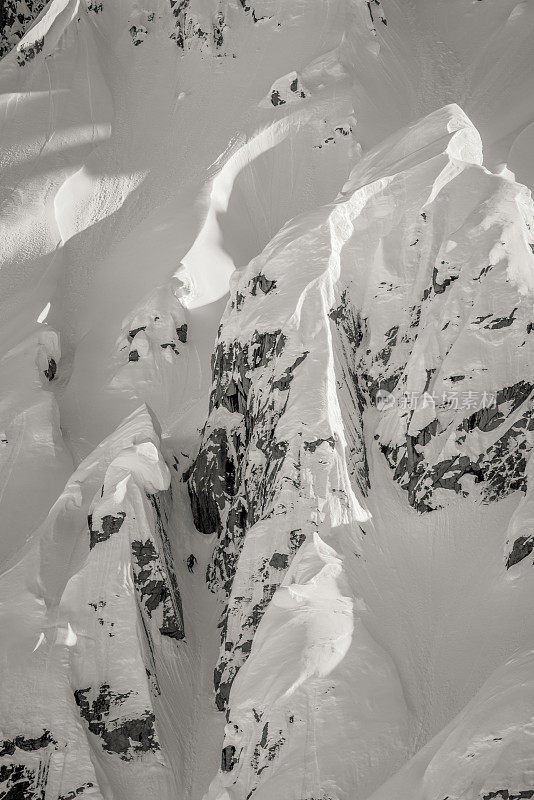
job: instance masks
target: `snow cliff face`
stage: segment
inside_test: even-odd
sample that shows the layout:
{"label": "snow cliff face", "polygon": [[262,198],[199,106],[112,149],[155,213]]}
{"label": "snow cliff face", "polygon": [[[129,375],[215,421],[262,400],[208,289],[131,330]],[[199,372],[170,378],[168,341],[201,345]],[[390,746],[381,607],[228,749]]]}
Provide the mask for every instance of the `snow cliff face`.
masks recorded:
{"label": "snow cliff face", "polygon": [[393,0],[308,2],[160,0],[56,0],[46,3],[8,3],[2,14],[0,81],[2,168],[0,303],[0,797],[25,799],[344,800],[513,800],[534,797],[532,722],[533,411],[534,263],[531,138],[534,113],[529,87],[534,9],[528,2]]}
{"label": "snow cliff face", "polygon": [[[291,704],[298,685],[319,678],[305,669],[266,710],[260,696],[246,712],[237,684],[237,712],[232,709],[233,680],[244,663],[257,676],[262,633],[278,610],[284,591],[298,598],[303,589],[288,565],[309,560],[308,547],[333,542],[346,525],[364,533],[370,514],[355,500],[376,492],[369,464],[382,457],[406,495],[403,504],[425,514],[463,498],[489,504],[527,487],[526,464],[532,445],[532,384],[523,380],[529,363],[513,355],[529,344],[533,261],[529,238],[533,210],[529,195],[509,178],[491,175],[481,165],[480,136],[460,110],[451,106],[380,146],[359,162],[335,203],[290,222],[233,285],[215,349],[211,409],[199,454],[188,480],[196,528],[219,539],[207,572],[208,585],[223,596],[221,655],[215,673],[216,700],[221,709],[229,705],[226,746],[222,769],[230,786],[245,782],[248,791],[268,782],[269,759],[281,769],[284,748],[292,748],[292,728],[273,721],[285,705],[283,719],[296,718]],[[499,374],[500,384],[488,384],[485,348],[494,354],[502,347],[507,368]],[[291,671],[288,656],[277,667],[282,686]],[[327,790],[328,782],[310,780],[310,796]],[[273,649],[281,636],[279,623],[270,622]],[[374,749],[369,733],[365,745],[353,743],[354,752]],[[507,313],[491,314],[497,293]],[[350,746],[350,732],[337,728],[345,746]],[[375,409],[381,391],[385,392],[386,408]],[[354,535],[355,557],[366,551]],[[319,593],[321,570],[313,576],[314,591]],[[474,410],[487,387],[487,403]],[[276,777],[264,796],[276,794]],[[303,617],[302,599],[292,612]],[[394,716],[387,727],[393,745]],[[313,715],[322,708],[316,692]],[[384,708],[398,708],[389,695]]]}
{"label": "snow cliff face", "polygon": [[[2,575],[1,588],[4,609],[12,597],[18,598],[2,616],[6,659],[6,691],[3,696],[4,722],[2,785],[5,796],[38,797],[54,791],[61,797],[77,794],[127,796],[158,785],[165,796],[171,796],[154,712],[161,689],[157,673],[171,656],[170,648],[184,638],[183,612],[168,537],[169,471],[158,450],[159,440],[146,409],[134,414],[76,470],[21,558]],[[36,642],[29,660],[22,654],[33,637]],[[20,729],[36,731],[35,737],[19,733]]]}

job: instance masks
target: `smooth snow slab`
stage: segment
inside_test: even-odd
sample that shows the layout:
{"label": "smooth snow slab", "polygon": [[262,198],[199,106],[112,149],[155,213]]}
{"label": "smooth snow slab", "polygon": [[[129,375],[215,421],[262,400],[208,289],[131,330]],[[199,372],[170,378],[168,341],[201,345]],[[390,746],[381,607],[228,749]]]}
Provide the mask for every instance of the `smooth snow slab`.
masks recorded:
{"label": "smooth snow slab", "polygon": [[493,673],[477,694],[454,720],[430,742],[393,778],[371,795],[370,800],[436,800],[446,797],[461,800],[476,797],[485,800],[507,798],[529,798],[533,793],[534,755],[532,744],[532,721],[534,710],[533,661],[534,653],[530,651],[514,657]]}

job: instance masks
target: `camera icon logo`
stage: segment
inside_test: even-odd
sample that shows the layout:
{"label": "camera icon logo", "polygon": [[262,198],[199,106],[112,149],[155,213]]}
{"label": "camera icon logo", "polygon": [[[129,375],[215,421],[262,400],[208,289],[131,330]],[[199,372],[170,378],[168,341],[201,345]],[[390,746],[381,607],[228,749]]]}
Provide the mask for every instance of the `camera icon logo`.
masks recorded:
{"label": "camera icon logo", "polygon": [[382,412],[391,409],[395,404],[395,399],[394,395],[387,391],[383,389],[379,389],[375,396],[375,403],[378,410]]}

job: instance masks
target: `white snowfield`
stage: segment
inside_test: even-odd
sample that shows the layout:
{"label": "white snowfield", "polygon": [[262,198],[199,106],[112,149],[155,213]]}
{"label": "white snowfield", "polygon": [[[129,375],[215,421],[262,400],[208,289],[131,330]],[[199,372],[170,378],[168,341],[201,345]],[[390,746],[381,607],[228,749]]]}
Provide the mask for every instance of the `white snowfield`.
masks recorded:
{"label": "white snowfield", "polygon": [[522,0],[6,0],[0,17],[0,799],[25,800],[526,800],[534,797],[534,414],[534,156],[534,2]]}

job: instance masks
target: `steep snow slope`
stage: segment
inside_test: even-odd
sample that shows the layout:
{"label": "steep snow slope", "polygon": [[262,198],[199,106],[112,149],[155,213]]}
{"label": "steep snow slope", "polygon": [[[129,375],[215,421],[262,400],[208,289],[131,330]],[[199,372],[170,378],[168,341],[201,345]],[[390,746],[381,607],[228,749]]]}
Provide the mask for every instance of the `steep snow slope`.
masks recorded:
{"label": "steep snow slope", "polygon": [[521,800],[533,797],[532,780],[532,659],[534,653],[530,651],[510,660],[492,675],[462,713],[456,718],[391,780],[372,796],[372,800],[384,800],[391,797],[414,800],[421,798],[432,800],[444,797],[458,798],[479,797],[483,800]]}
{"label": "steep snow slope", "polygon": [[[166,499],[171,475],[158,450],[159,440],[146,409],[134,414],[75,471],[45,520],[12,567],[1,575],[3,655],[4,653],[2,773],[3,796],[69,796],[70,792],[92,796],[132,797],[156,789],[164,797],[173,797],[164,755],[165,744],[155,726],[155,714],[163,686],[171,679],[176,660],[170,649],[179,646],[184,634],[182,611],[167,533]],[[185,677],[183,670],[174,680],[179,684]]]}
{"label": "steep snow slope", "polygon": [[[2,551],[4,560],[13,555],[29,535],[41,522],[47,508],[53,504],[73,468],[72,459],[62,439],[59,422],[59,414],[55,397],[48,387],[55,376],[60,357],[59,336],[53,329],[35,325],[34,331],[8,350],[0,359],[4,388],[0,401],[0,523],[2,527]],[[21,503],[20,488],[25,485],[33,486],[31,501]]]}
{"label": "steep snow slope", "polygon": [[[527,585],[510,587],[501,558],[501,539],[507,511],[488,514],[483,507],[526,487],[526,461],[532,447],[532,384],[524,380],[532,360],[531,330],[534,265],[529,232],[534,209],[528,193],[506,176],[493,176],[482,167],[479,135],[459,108],[450,106],[394,136],[358,163],[335,203],[291,221],[234,282],[215,351],[211,409],[199,455],[189,479],[196,527],[219,535],[206,579],[224,600],[221,653],[215,677],[218,705],[229,708],[221,781],[240,797],[255,789],[259,798],[279,795],[294,796],[302,778],[295,765],[303,762],[298,727],[287,723],[300,718],[300,686],[304,686],[314,731],[328,730],[328,742],[308,741],[303,752],[316,761],[316,775],[305,769],[307,797],[333,791],[335,797],[366,796],[376,763],[378,779],[390,769],[387,753],[397,742],[400,704],[391,693],[399,683],[382,654],[381,686],[367,687],[356,675],[371,657],[358,641],[367,638],[364,619],[394,656],[417,721],[411,732],[416,742],[441,724],[465,692],[466,673],[479,655],[480,639],[456,629],[458,616],[469,614],[470,627],[498,636],[497,655],[486,645],[483,673],[503,654],[531,641]],[[310,590],[318,619],[336,606],[338,570],[350,581],[339,598],[364,610],[360,620],[337,634],[335,621],[322,623],[334,638],[321,644],[330,653],[341,651],[347,673],[340,676],[314,652],[325,634],[297,636]],[[352,723],[362,715],[355,708],[338,718],[335,733],[324,723],[332,690],[344,711],[361,696],[379,696],[384,704],[371,710],[382,752],[378,763],[373,756],[377,741],[367,726],[363,743]],[[477,564],[489,581],[465,590],[465,551],[484,547],[483,535],[489,545]],[[429,515],[438,508],[450,508],[448,516],[422,523],[413,510]],[[442,641],[454,636],[463,648],[449,655]],[[342,767],[327,775],[337,756],[354,771],[343,776]],[[379,411],[374,403],[379,390],[386,392],[387,406]],[[268,696],[258,674],[268,674]],[[243,662],[246,677],[233,681]],[[503,367],[489,375],[493,358]],[[425,602],[434,608],[429,627]],[[461,586],[455,608],[449,598]],[[464,529],[467,518],[473,526],[472,536]],[[212,797],[223,797],[222,789],[212,789]],[[272,779],[266,767],[275,759]]]}
{"label": "steep snow slope", "polygon": [[188,798],[192,800],[363,800],[368,797],[507,800],[534,796],[530,719],[532,521],[534,210],[527,184],[532,186],[532,3],[509,0],[290,0],[145,0],[55,0],[9,3],[2,11],[0,313],[0,795],[10,798]]}

